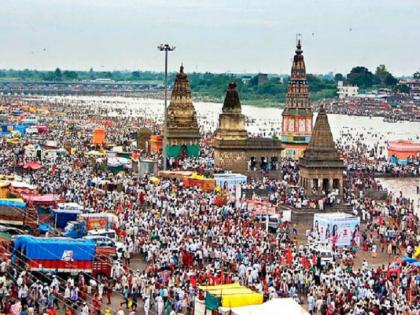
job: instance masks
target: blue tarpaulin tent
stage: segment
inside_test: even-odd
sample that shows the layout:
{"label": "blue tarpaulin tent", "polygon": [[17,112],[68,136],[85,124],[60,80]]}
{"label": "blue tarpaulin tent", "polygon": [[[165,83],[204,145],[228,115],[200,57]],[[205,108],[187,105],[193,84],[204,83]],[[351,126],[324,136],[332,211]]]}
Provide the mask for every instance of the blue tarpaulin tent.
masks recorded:
{"label": "blue tarpaulin tent", "polygon": [[65,228],[68,222],[77,220],[78,216],[82,213],[80,210],[74,209],[54,209],[51,211],[52,217],[53,215],[54,224],[56,228]]}

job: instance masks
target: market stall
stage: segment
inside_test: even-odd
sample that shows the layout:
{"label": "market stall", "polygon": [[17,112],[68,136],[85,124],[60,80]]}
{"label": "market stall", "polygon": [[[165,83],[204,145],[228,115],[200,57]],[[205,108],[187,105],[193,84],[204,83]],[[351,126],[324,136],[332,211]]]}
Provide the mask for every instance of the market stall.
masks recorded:
{"label": "market stall", "polygon": [[255,292],[248,288],[237,283],[232,284],[228,284],[211,286],[200,286],[199,289],[205,291],[205,298],[204,302],[206,310],[217,310],[221,306],[229,309],[242,306],[262,304],[263,300],[263,294]]}
{"label": "market stall", "polygon": [[420,144],[412,141],[402,140],[398,140],[396,141],[390,141],[388,147],[388,158],[390,162],[395,164],[404,165],[411,163],[414,158],[420,158]]}
{"label": "market stall", "polygon": [[191,187],[193,186],[201,188],[203,191],[208,192],[214,190],[215,186],[214,184],[214,180],[211,178],[206,178],[206,177],[202,175],[198,175],[197,173],[193,173],[192,175],[183,179],[183,183],[185,187]]}

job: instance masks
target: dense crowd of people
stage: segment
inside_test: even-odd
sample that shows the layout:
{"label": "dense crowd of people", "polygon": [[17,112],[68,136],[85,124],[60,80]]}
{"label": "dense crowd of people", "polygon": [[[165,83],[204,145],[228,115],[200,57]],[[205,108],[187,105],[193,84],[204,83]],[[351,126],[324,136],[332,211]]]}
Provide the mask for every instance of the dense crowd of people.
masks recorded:
{"label": "dense crowd of people", "polygon": [[[111,278],[94,278],[89,275],[66,276],[49,274],[40,275],[26,271],[20,261],[9,257],[0,257],[0,311],[6,314],[55,314],[63,309],[66,314],[194,314],[195,301],[203,299],[203,291],[198,287],[219,284],[240,283],[264,295],[264,301],[280,297],[291,297],[313,314],[417,314],[420,310],[420,278],[418,269],[396,258],[404,256],[412,257],[419,242],[419,219],[415,212],[415,203],[401,194],[386,193],[382,201],[363,194],[366,190],[384,191],[374,176],[392,166],[386,164],[378,165],[355,154],[349,146],[338,144],[341,151],[352,158],[348,160],[346,191],[341,200],[334,192],[315,198],[306,196],[299,186],[298,166],[294,161],[286,160],[278,162],[279,178],[250,178],[241,187],[243,191],[264,191],[273,207],[308,208],[322,208],[344,205],[361,218],[362,227],[350,246],[324,249],[331,253],[331,260],[325,260],[321,253],[320,235],[313,227],[283,222],[274,233],[265,229],[249,208],[244,196],[236,201],[232,190],[206,192],[197,187],[185,187],[182,180],[160,177],[158,182],[148,175],[139,176],[127,171],[116,174],[109,173],[103,163],[92,160],[85,153],[93,149],[85,125],[94,126],[101,118],[111,122],[107,132],[108,142],[127,147],[139,125],[158,131],[159,123],[157,118],[126,118],[130,115],[110,117],[110,109],[93,107],[50,104],[47,108],[51,114],[40,117],[49,128],[49,134],[35,136],[25,135],[22,139],[41,144],[53,139],[59,145],[75,148],[75,154],[63,154],[51,160],[27,157],[23,143],[12,147],[4,141],[0,142],[1,162],[0,169],[2,174],[17,174],[37,187],[40,193],[58,194],[63,201],[77,203],[96,212],[112,211],[119,217],[114,227],[123,245],[112,262]],[[197,171],[203,174],[213,169],[212,148],[203,143],[200,158],[168,159],[168,166],[172,169]],[[44,166],[35,171],[24,170],[21,165],[35,159]],[[377,255],[387,255],[386,263],[376,264]],[[413,166],[413,175],[418,175],[419,164]],[[219,197],[223,192],[224,197],[222,205]],[[133,259],[142,261],[140,266]],[[122,113],[119,108],[112,111]]]}

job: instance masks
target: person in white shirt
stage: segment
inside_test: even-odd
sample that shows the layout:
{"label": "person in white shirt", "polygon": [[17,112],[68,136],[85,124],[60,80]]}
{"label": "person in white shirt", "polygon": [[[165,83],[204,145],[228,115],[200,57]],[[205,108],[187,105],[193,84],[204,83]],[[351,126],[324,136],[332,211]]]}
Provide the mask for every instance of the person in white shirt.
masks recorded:
{"label": "person in white shirt", "polygon": [[89,315],[89,307],[88,307],[86,302],[84,302],[83,305],[81,313],[81,315]]}
{"label": "person in white shirt", "polygon": [[144,309],[145,315],[148,315],[149,314],[150,306],[150,300],[148,296],[145,297],[144,305]]}

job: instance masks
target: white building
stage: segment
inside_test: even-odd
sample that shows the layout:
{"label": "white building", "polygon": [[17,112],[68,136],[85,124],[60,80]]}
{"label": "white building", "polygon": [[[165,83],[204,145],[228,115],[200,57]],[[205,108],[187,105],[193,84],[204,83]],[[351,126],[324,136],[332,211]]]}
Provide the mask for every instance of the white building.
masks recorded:
{"label": "white building", "polygon": [[419,98],[420,96],[420,79],[412,79],[410,80],[400,80],[399,83],[401,85],[407,85],[410,89],[410,94],[412,97]]}
{"label": "white building", "polygon": [[356,97],[359,95],[358,90],[359,90],[358,86],[346,85],[344,85],[343,81],[338,81],[337,86],[337,92],[340,99],[343,99],[349,97]]}

